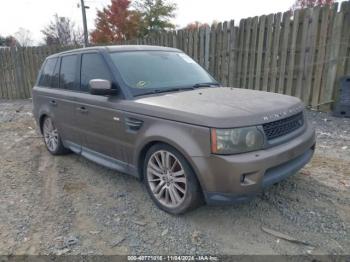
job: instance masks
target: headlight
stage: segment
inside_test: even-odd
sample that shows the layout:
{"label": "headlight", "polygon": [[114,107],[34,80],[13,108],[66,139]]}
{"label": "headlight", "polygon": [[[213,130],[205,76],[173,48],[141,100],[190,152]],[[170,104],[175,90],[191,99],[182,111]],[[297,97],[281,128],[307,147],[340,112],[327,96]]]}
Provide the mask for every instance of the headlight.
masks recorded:
{"label": "headlight", "polygon": [[230,129],[211,129],[211,143],[212,153],[219,154],[234,154],[247,152],[262,149],[264,142],[264,137],[262,133],[258,128],[254,126],[255,127],[249,127]]}

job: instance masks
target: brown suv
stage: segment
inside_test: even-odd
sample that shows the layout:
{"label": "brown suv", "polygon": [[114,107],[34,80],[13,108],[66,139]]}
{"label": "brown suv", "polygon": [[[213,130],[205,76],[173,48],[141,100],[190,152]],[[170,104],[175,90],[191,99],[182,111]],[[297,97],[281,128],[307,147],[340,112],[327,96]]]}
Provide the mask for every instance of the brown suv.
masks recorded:
{"label": "brown suv", "polygon": [[315,146],[314,130],[305,118],[304,107],[299,98],[272,93],[242,89],[222,87],[200,66],[179,49],[151,46],[112,46],[80,49],[53,55],[47,58],[43,65],[33,92],[34,115],[44,137],[45,144],[50,153],[57,155],[72,151],[100,164],[143,180],[151,197],[160,208],[170,213],[179,214],[197,206],[204,200],[208,204],[222,204],[249,199],[266,187],[294,174],[311,160]]}

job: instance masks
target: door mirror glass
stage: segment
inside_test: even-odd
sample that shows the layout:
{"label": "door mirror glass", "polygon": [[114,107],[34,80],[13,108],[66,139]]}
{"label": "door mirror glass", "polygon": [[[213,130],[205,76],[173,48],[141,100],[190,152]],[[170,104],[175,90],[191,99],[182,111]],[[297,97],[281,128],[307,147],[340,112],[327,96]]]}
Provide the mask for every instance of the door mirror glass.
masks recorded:
{"label": "door mirror glass", "polygon": [[89,81],[90,91],[91,94],[96,95],[110,95],[117,94],[117,89],[112,89],[112,84],[109,80],[99,79],[93,79]]}

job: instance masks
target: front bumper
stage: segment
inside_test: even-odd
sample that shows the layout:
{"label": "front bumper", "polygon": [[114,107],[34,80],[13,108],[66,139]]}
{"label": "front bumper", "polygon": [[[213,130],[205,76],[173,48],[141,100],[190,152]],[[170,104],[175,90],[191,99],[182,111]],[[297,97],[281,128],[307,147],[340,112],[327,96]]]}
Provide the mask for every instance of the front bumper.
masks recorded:
{"label": "front bumper", "polygon": [[244,201],[250,199],[267,187],[283,179],[296,173],[310,161],[313,155],[315,147],[315,133],[314,128],[307,123],[305,131],[300,135],[287,142],[271,148],[254,152],[228,156],[216,155],[212,155],[208,157],[193,157],[199,178],[207,204],[226,204]]}

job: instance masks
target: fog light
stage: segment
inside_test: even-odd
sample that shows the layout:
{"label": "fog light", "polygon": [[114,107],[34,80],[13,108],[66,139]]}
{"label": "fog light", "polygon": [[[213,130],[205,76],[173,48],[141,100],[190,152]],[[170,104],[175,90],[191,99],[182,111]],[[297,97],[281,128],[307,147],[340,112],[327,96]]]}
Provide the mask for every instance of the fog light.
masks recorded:
{"label": "fog light", "polygon": [[246,173],[241,175],[240,178],[240,184],[243,186],[250,186],[256,184],[259,179],[259,176],[262,174],[258,172],[260,171],[256,171],[254,172]]}

